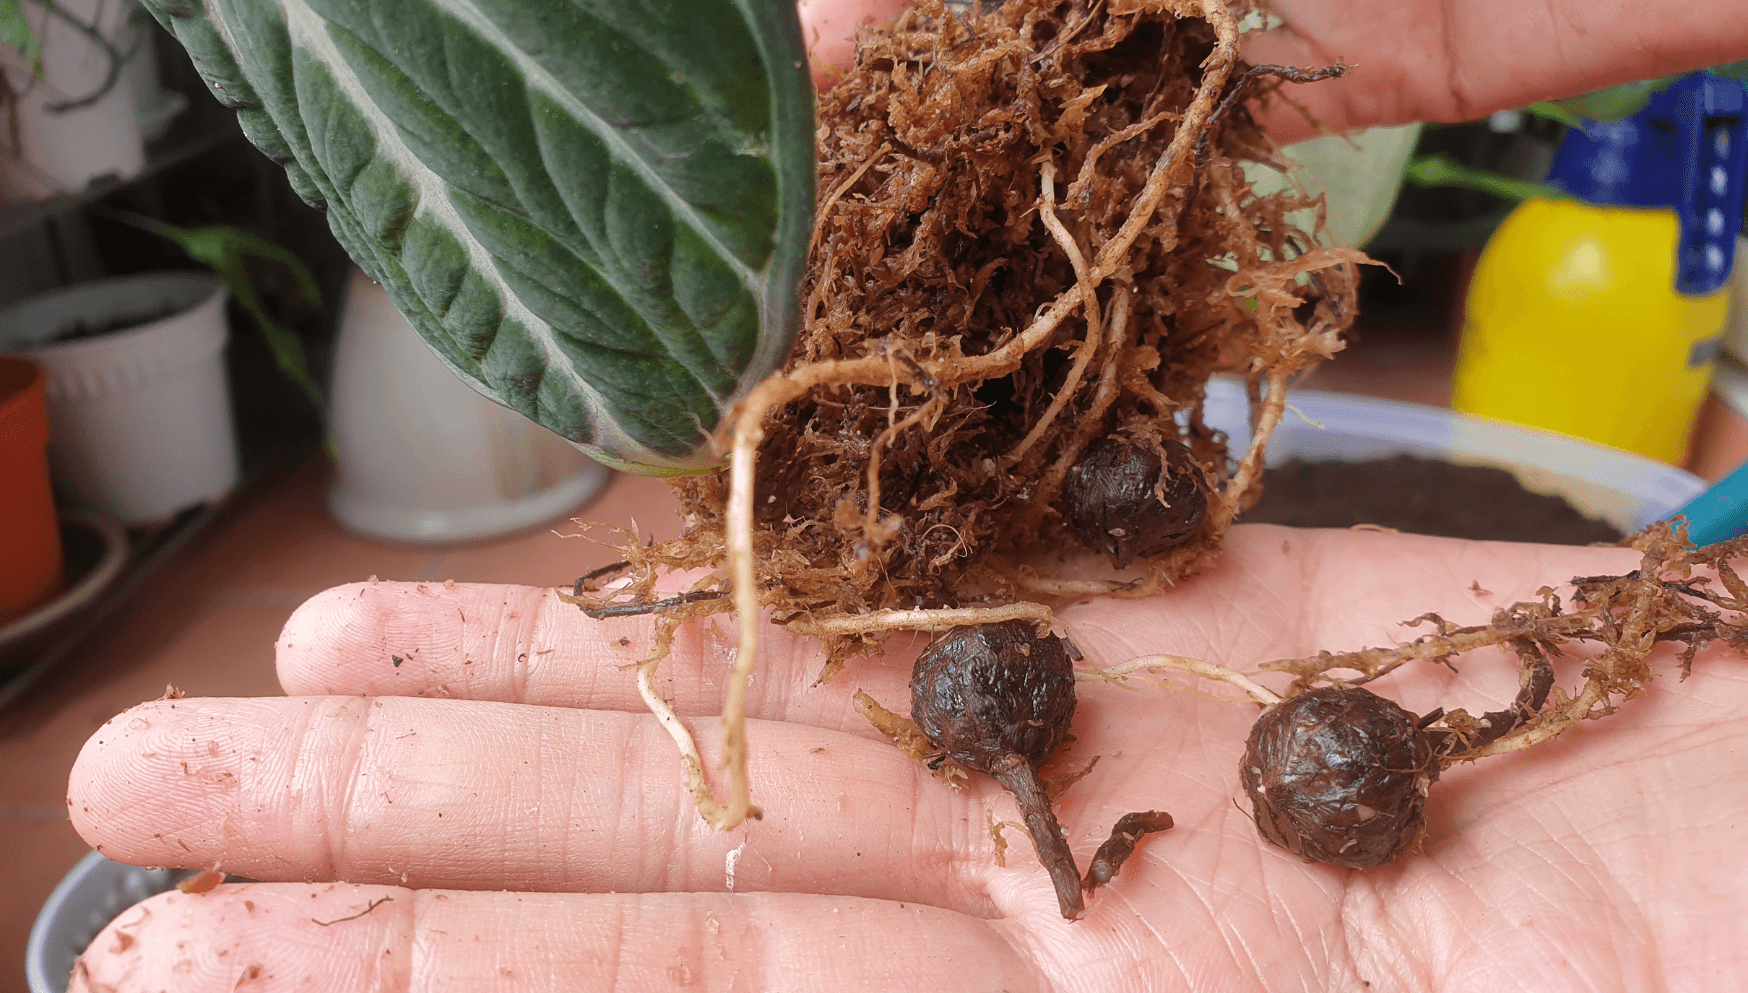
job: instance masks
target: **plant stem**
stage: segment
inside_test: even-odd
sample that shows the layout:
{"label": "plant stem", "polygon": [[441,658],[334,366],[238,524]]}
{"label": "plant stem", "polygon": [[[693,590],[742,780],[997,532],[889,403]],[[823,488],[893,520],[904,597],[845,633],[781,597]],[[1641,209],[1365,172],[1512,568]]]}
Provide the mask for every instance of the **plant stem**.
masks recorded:
{"label": "plant stem", "polygon": [[989,773],[1015,797],[1040,860],[1051,876],[1063,918],[1070,920],[1078,920],[1085,913],[1080,876],[1043,784],[1035,769],[1018,753],[1007,753]]}

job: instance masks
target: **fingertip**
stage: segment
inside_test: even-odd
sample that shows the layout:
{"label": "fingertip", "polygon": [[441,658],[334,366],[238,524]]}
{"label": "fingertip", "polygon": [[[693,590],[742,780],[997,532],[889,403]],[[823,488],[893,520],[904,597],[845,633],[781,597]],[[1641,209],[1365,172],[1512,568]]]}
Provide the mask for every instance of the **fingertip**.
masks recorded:
{"label": "fingertip", "polygon": [[372,580],[343,585],[318,593],[299,606],[285,624],[275,646],[276,667],[281,686],[288,695],[314,695],[339,692],[326,684],[335,667],[334,648],[337,643],[349,644],[368,633],[362,629],[374,626],[380,632],[382,612],[366,602],[374,586],[385,585]]}
{"label": "fingertip", "polygon": [[337,587],[320,593],[299,607],[288,620],[275,646],[277,670],[282,688],[290,696],[412,694],[427,687],[433,673],[462,662],[469,652],[492,649],[500,633],[516,630],[515,620],[531,612],[548,591],[543,588],[445,582],[401,582],[371,581]]}
{"label": "fingertip", "polygon": [[[1373,125],[1404,123],[1397,108],[1381,104],[1378,93],[1382,83],[1375,72],[1356,79],[1354,71],[1358,67],[1350,65],[1347,76],[1306,84],[1284,83],[1280,94],[1261,105],[1258,115],[1269,137],[1280,146],[1328,134],[1338,134]],[[1252,65],[1324,66],[1346,61],[1338,53],[1334,56],[1310,43],[1288,25],[1247,35],[1243,44],[1244,59]]]}
{"label": "fingertip", "polygon": [[862,28],[889,22],[911,6],[910,0],[799,0],[797,8],[816,90],[823,92],[838,82],[853,64],[856,35]]}
{"label": "fingertip", "polygon": [[69,772],[65,801],[72,826],[86,843],[95,847],[100,841],[92,830],[93,822],[88,797],[93,780],[93,769],[101,764],[101,756],[112,728],[118,720],[126,720],[132,709],[106,722],[88,738],[81,748]]}
{"label": "fingertip", "polygon": [[118,753],[137,750],[130,740],[149,726],[149,715],[162,701],[148,701],[136,705],[111,718],[93,732],[81,748],[69,772],[66,799],[70,821],[81,838],[101,852],[109,839],[104,829],[112,820],[109,815],[115,805],[109,794],[113,792],[114,777],[110,775],[118,761]]}
{"label": "fingertip", "polygon": [[413,960],[409,953],[415,895],[403,888],[334,883],[311,885],[228,884],[198,895],[169,890],[125,910],[96,936],[76,962],[68,993],[167,988],[188,992],[294,988],[403,990],[411,987]]}
{"label": "fingertip", "polygon": [[[227,745],[224,723],[231,711],[252,705],[249,700],[167,697],[139,703],[108,720],[89,736],[69,770],[66,801],[70,823],[85,842],[110,858],[138,865],[182,865],[180,854],[193,851],[170,834],[201,819],[183,789],[189,781],[222,788],[202,797],[220,798],[235,785],[236,775],[220,770]],[[252,714],[242,718],[247,727]]]}

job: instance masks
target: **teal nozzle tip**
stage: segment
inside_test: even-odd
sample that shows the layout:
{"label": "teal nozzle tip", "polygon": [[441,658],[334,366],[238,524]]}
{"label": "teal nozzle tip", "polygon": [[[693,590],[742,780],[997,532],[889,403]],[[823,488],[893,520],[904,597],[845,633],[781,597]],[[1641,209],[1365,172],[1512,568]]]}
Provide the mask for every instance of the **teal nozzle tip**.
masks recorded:
{"label": "teal nozzle tip", "polygon": [[1678,512],[1688,518],[1688,539],[1696,546],[1708,545],[1739,536],[1748,531],[1748,463],[1745,464],[1698,496]]}

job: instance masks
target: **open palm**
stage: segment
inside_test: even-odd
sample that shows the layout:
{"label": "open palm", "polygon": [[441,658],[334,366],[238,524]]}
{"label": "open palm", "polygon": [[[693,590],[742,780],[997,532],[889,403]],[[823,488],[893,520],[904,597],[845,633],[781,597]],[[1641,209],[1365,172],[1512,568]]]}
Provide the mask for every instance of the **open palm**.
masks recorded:
{"label": "open palm", "polygon": [[[753,787],[764,819],[722,834],[692,812],[672,746],[619,666],[648,650],[647,620],[591,621],[541,588],[380,583],[333,589],[298,611],[277,647],[287,698],[154,701],[115,718],[92,739],[74,769],[70,799],[75,825],[110,856],[142,864],[211,867],[270,882],[163,896],[123,915],[86,953],[75,989],[359,989],[1286,990],[1719,990],[1748,983],[1748,871],[1737,856],[1748,844],[1748,669],[1731,654],[1703,653],[1690,680],[1662,679],[1607,721],[1584,725],[1552,745],[1451,770],[1432,793],[1425,852],[1364,873],[1307,864],[1258,840],[1239,795],[1237,764],[1255,705],[1229,701],[1222,683],[1168,688],[1084,683],[1066,768],[1098,762],[1057,807],[1081,864],[1124,811],[1168,809],[1178,826],[1147,841],[1079,923],[1061,920],[1049,881],[1020,831],[998,866],[989,823],[1017,819],[1011,800],[983,777],[958,793],[884,741],[853,708],[856,688],[903,712],[912,642],[816,687],[817,646],[773,633],[751,689]],[[1465,623],[1566,576],[1632,569],[1634,553],[1260,527],[1238,528],[1210,573],[1157,599],[1073,606],[1060,614],[1093,665],[1164,651],[1248,667],[1264,660],[1401,641],[1400,621],[1433,608]],[[720,697],[733,636],[730,623],[687,628],[662,672],[664,689],[710,751]],[[1496,707],[1516,690],[1513,663],[1479,654],[1454,673],[1432,665],[1398,671],[1377,686],[1412,709]],[[1560,663],[1562,686],[1576,682],[1576,659]]]}

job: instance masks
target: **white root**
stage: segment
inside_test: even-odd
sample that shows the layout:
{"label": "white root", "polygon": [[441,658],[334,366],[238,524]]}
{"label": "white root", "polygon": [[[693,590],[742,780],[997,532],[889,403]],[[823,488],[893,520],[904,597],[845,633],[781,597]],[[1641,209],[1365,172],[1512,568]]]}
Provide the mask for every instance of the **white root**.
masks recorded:
{"label": "white root", "polygon": [[672,627],[662,632],[656,649],[648,659],[638,665],[637,687],[641,699],[674,741],[680,752],[684,777],[688,788],[700,813],[709,823],[716,824],[727,817],[727,811],[711,794],[704,773],[702,759],[692,735],[654,684],[654,676],[667,652],[667,644],[672,642]]}
{"label": "white root", "polygon": [[1077,676],[1086,680],[1115,681],[1136,673],[1155,673],[1167,670],[1188,672],[1201,677],[1225,682],[1239,689],[1256,702],[1266,707],[1280,703],[1282,697],[1243,674],[1218,665],[1187,657],[1160,654],[1144,656],[1109,667],[1095,667]]}
{"label": "white root", "polygon": [[1238,463],[1217,506],[1217,527],[1223,530],[1238,515],[1240,502],[1253,481],[1263,468],[1267,449],[1267,442],[1282,419],[1286,405],[1287,375],[1284,371],[1271,371],[1266,380],[1266,393],[1262,399],[1252,430],[1253,439],[1245,455]]}
{"label": "white root", "polygon": [[[1184,125],[1194,122],[1197,126],[1181,126],[1155,164],[1137,202],[1117,234],[1100,249],[1093,268],[1094,280],[1101,280],[1118,269],[1140,232],[1155,220],[1155,214],[1171,187],[1174,172],[1181,167],[1192,151],[1202,123],[1208,121],[1240,56],[1239,48],[1240,34],[1237,21],[1226,6],[1226,0],[1202,0],[1201,6],[1204,16],[1214,27],[1221,42],[1207,58],[1199,90],[1183,114]],[[1174,217],[1171,222],[1174,237],[1176,223]]]}
{"label": "white root", "polygon": [[1130,340],[1129,329],[1132,295],[1125,286],[1115,284],[1108,331],[1109,359],[1105,362],[1087,410],[1080,416],[1084,426],[1074,436],[1045,474],[1045,489],[1052,490],[1059,486],[1088,443],[1098,431],[1094,426],[1102,423],[1104,416],[1118,395],[1118,369]]}
{"label": "white root", "polygon": [[1086,332],[1067,377],[1043,415],[1007,457],[1009,463],[1017,463],[1031,447],[1039,441],[1077,390],[1080,382],[1098,350],[1102,321],[1095,288],[1096,283],[1073,236],[1055,213],[1054,165],[1050,161],[1041,164],[1039,212],[1042,222],[1069,260],[1081,289],[1081,300]]}
{"label": "white root", "polygon": [[1023,601],[998,607],[897,610],[879,610],[863,614],[834,616],[822,618],[800,617],[785,623],[786,630],[806,636],[820,637],[890,630],[944,631],[959,626],[990,624],[1014,620],[1028,620],[1044,626],[1054,623],[1055,618],[1050,608],[1042,604]]}
{"label": "white root", "polygon": [[758,445],[764,437],[763,418],[771,408],[800,394],[805,388],[780,373],[766,379],[743,401],[735,425],[730,467],[731,482],[726,525],[726,550],[738,625],[738,649],[724,700],[722,765],[730,776],[729,802],[724,806],[700,804],[700,814],[714,826],[727,831],[739,826],[752,810],[747,759],[745,711],[746,693],[757,652],[760,601],[753,541],[753,517],[754,475]]}

